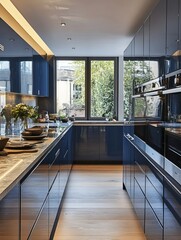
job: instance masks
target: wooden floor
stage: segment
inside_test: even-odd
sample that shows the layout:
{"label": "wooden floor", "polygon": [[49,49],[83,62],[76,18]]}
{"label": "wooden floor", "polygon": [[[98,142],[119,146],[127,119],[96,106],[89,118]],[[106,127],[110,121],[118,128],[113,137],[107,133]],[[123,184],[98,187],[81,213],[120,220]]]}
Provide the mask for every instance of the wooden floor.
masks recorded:
{"label": "wooden floor", "polygon": [[54,240],[145,240],[144,234],[134,212],[131,204],[126,192],[122,188],[122,166],[114,165],[75,165],[73,168],[68,185],[62,210],[55,234]]}

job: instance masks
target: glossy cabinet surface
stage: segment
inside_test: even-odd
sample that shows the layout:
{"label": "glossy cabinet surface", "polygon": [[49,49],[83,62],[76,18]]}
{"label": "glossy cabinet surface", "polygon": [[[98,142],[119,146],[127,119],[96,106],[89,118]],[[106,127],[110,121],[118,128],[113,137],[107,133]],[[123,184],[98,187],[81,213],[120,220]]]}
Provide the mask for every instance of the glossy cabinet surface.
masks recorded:
{"label": "glossy cabinet surface", "polygon": [[123,136],[122,135],[123,131],[123,127],[121,126],[74,126],[74,162],[77,163],[121,163],[122,161]]}
{"label": "glossy cabinet surface", "polygon": [[[21,180],[0,202],[0,239],[4,240],[8,239],[15,240],[35,239],[40,240],[53,239],[57,221],[61,207],[61,203],[63,199],[63,196],[70,173],[73,159],[72,152],[72,126],[62,134],[60,139],[56,139],[53,146],[46,151],[37,162],[26,174]],[[9,231],[10,227],[12,231]]]}
{"label": "glossy cabinet surface", "polygon": [[[146,152],[137,145],[133,137],[133,131],[131,137],[129,134],[128,128],[124,127],[124,131],[123,166],[123,186],[127,191],[138,217],[147,238],[148,239],[168,240],[177,239],[181,239],[181,226],[180,228],[181,220],[181,186],[175,181],[169,177],[167,173],[162,168],[155,163],[156,159],[151,159],[146,153]],[[128,150],[133,153],[133,155],[127,154]]]}
{"label": "glossy cabinet surface", "polygon": [[42,161],[36,168],[36,169],[31,172],[21,183],[21,239],[28,239],[28,238],[31,234],[31,232],[42,210],[43,206],[48,194],[48,183],[49,185],[48,164],[47,159],[49,156],[46,157]]}
{"label": "glossy cabinet surface", "polygon": [[19,240],[19,236],[20,226],[19,222],[20,218],[20,184],[17,184],[16,187],[9,192],[3,200],[1,200],[0,205],[0,239],[3,240],[11,239],[12,240]]}
{"label": "glossy cabinet surface", "polygon": [[33,58],[33,95],[42,96],[49,96],[49,65],[47,61],[40,56],[38,55],[34,55]]}

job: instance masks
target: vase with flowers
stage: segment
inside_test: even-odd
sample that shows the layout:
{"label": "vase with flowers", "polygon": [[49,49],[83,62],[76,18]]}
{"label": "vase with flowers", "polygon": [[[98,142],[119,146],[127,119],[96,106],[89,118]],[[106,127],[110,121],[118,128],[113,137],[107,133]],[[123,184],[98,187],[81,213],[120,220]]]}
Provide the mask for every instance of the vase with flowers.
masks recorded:
{"label": "vase with flowers", "polygon": [[23,103],[20,103],[16,105],[12,108],[12,115],[15,119],[16,122],[19,118],[20,120],[21,130],[20,130],[21,132],[25,130],[24,129],[28,128],[28,120],[29,118],[33,119],[37,119],[35,118],[38,117],[38,108],[36,105],[35,107],[31,106],[28,105]]}
{"label": "vase with flowers", "polygon": [[5,118],[5,122],[6,120],[5,125],[5,134],[7,135],[11,135],[12,133],[12,116],[13,118],[12,113],[12,106],[11,104],[7,104],[2,108],[1,112],[1,116],[4,116]]}

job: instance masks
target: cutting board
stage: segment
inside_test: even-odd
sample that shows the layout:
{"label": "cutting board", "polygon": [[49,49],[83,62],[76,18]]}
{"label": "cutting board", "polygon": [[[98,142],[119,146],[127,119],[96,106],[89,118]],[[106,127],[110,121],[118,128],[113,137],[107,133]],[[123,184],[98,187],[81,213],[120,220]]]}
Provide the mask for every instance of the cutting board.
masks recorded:
{"label": "cutting board", "polygon": [[9,149],[5,148],[4,151],[8,154],[23,153],[31,153],[36,152],[39,150],[37,149]]}

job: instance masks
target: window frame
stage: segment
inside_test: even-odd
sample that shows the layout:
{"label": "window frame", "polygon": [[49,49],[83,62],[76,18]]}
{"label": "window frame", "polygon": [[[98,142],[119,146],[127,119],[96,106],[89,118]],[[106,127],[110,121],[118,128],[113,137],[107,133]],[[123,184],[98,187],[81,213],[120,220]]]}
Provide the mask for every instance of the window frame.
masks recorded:
{"label": "window frame", "polygon": [[[55,79],[57,83],[57,61],[72,61],[85,61],[85,117],[76,117],[76,120],[105,120],[105,118],[103,117],[91,117],[91,61],[114,61],[114,102],[115,114],[117,118],[118,116],[118,97],[119,81],[118,68],[119,62],[119,58],[117,57],[56,57],[55,60]],[[55,105],[55,109],[57,109],[57,84],[55,84],[55,98],[56,100]]]}

